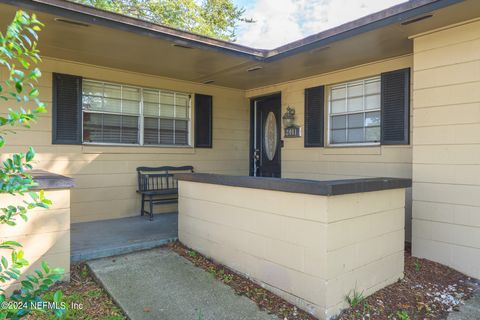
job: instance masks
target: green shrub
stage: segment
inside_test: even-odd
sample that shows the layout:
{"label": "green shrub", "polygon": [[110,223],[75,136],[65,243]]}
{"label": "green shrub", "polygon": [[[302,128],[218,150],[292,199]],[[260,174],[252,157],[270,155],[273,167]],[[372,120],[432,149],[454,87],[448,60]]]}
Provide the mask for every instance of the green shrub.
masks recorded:
{"label": "green shrub", "polygon": [[[18,11],[4,34],[0,32],[0,67],[6,70],[5,77],[0,79],[0,150],[6,145],[8,133],[13,135],[15,127],[29,128],[32,122],[36,121],[38,114],[46,112],[45,104],[39,100],[38,80],[41,76],[40,70],[35,66],[40,60],[39,52],[37,48],[38,33],[43,25],[34,14],[30,15],[22,11]],[[21,287],[8,297],[5,292],[6,283],[19,280],[22,273],[22,269],[29,265],[21,249],[22,245],[15,241],[5,241],[0,243],[0,249],[7,251],[8,255],[0,257],[0,319],[18,319],[24,317],[34,308],[44,302],[40,297],[53,283],[61,278],[64,270],[59,268],[50,268],[46,262],[42,263],[41,269],[35,270],[33,274],[26,275],[20,283]],[[37,184],[27,172],[33,168],[31,164],[36,152],[31,147],[24,153],[14,154],[6,158],[0,165],[0,193],[23,196],[28,193],[30,200],[20,205],[6,205],[2,203],[0,210],[0,225],[15,227],[18,218],[28,221],[28,211],[36,207],[47,208],[51,205],[51,201],[45,198],[43,191],[35,192],[28,191]],[[50,310],[57,316],[62,316],[65,310],[61,307],[62,293],[58,291],[54,295],[55,306],[50,306]],[[34,108],[27,108],[29,103]]]}

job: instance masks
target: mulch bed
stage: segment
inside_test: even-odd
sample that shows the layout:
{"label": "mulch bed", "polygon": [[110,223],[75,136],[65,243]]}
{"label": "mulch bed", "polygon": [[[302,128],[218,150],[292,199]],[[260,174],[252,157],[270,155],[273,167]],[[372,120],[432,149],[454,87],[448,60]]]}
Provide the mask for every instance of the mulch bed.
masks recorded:
{"label": "mulch bed", "polygon": [[[127,319],[120,308],[114,303],[108,294],[95,280],[92,276],[88,267],[84,264],[77,264],[71,266],[70,282],[60,282],[51,287],[49,291],[42,297],[47,301],[53,301],[53,295],[55,291],[60,290],[63,294],[63,301],[70,305],[73,303],[81,304],[81,308],[74,310],[70,308],[65,315],[64,319],[105,320],[122,320]],[[37,320],[58,319],[49,313],[37,313],[30,314],[26,319]]]}
{"label": "mulch bed", "polygon": [[[457,310],[460,305],[471,296],[477,285],[474,280],[448,267],[428,260],[412,257],[408,248],[405,253],[405,278],[364,299],[360,299],[356,305],[344,311],[336,320],[351,320],[370,319],[374,320],[395,319],[399,320],[422,319],[445,319],[448,313]],[[192,262],[196,266],[205,270],[218,280],[233,288],[236,294],[246,296],[257,304],[259,308],[277,316],[284,320],[312,320],[316,318],[242,276],[222,265],[213,262],[197,252],[186,247],[178,241],[165,246]],[[66,319],[89,319],[122,320],[126,318],[102,287],[95,281],[85,264],[71,266],[71,281],[67,283],[60,283],[51,288],[50,292],[45,295],[45,300],[50,301],[55,290],[62,290],[64,297],[63,301],[83,304],[81,310],[69,310]],[[56,319],[51,315],[35,313],[27,317],[27,319]]]}
{"label": "mulch bed", "polygon": [[[448,313],[457,309],[463,302],[471,296],[474,290],[473,280],[463,274],[443,265],[424,259],[412,257],[408,248],[405,253],[405,278],[389,286],[364,299],[360,299],[358,304],[344,311],[337,319],[342,320],[351,320],[370,319],[375,320],[396,319],[400,320],[419,319],[445,319]],[[168,245],[171,249],[190,261],[196,266],[201,268],[212,274],[215,278],[233,288],[237,294],[246,296],[255,302],[260,308],[285,320],[304,320],[317,319],[305,311],[301,310],[246,278],[236,273],[224,266],[213,262],[195,251],[188,248],[178,241]]]}
{"label": "mulch bed", "polygon": [[412,257],[409,247],[405,253],[405,278],[373,294],[354,307],[344,311],[338,319],[347,320],[370,319],[374,320],[393,319],[405,320],[410,319],[446,319],[448,313],[457,310],[462,303],[471,296],[477,286],[471,278],[446,266],[424,259]]}

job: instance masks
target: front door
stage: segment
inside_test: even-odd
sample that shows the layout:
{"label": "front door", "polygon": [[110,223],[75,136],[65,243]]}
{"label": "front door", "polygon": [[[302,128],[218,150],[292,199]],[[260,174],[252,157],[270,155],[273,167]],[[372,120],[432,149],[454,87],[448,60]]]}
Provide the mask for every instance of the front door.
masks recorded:
{"label": "front door", "polygon": [[252,170],[251,173],[253,176],[268,177],[281,177],[281,96],[279,94],[266,97],[254,98],[252,105],[252,113],[253,117],[252,126],[252,141],[251,166]]}

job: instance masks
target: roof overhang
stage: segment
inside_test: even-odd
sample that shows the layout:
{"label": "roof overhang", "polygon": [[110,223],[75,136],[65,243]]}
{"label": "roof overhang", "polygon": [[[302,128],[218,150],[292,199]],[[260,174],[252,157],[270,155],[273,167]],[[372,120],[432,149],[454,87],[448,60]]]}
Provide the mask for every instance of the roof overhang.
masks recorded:
{"label": "roof overhang", "polygon": [[197,82],[213,80],[215,85],[244,89],[248,89],[319,74],[370,62],[412,53],[413,45],[410,36],[480,16],[480,0],[413,0],[271,50],[256,49],[203,36],[62,0],[0,0],[0,20],[3,27],[10,20],[18,7],[37,12],[39,19],[47,25],[42,32],[39,47],[43,56],[56,58]]}

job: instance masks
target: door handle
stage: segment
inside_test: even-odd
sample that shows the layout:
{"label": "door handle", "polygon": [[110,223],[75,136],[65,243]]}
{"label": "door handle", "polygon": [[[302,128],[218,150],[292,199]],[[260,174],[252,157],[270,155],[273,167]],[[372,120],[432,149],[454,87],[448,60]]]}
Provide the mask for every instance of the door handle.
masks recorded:
{"label": "door handle", "polygon": [[255,149],[253,154],[253,158],[255,161],[259,161],[260,159],[260,151],[259,149]]}
{"label": "door handle", "polygon": [[255,149],[253,152],[252,157],[253,168],[253,172],[252,175],[254,176],[258,176],[260,167],[260,151],[259,149]]}
{"label": "door handle", "polygon": [[254,152],[254,159],[258,161],[260,160],[260,150],[258,149],[257,148]]}

